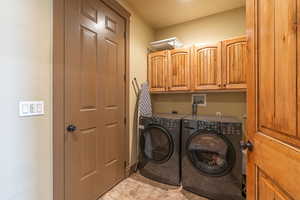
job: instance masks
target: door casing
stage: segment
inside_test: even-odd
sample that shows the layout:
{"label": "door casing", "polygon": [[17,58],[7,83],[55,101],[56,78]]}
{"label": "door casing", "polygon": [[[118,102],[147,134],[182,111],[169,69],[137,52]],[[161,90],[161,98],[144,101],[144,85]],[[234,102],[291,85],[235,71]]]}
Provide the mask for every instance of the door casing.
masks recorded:
{"label": "door casing", "polygon": [[[53,200],[65,200],[65,127],[66,129],[65,120],[65,100],[64,96],[65,92],[65,0],[53,0]],[[130,167],[129,164],[129,92],[129,73],[130,31],[130,16],[132,15],[115,0],[98,0],[101,1],[117,13],[126,20],[125,42],[126,50],[125,61],[126,79],[125,103],[125,114],[127,123],[125,125],[125,141],[126,163],[127,165],[125,174],[129,174]]]}

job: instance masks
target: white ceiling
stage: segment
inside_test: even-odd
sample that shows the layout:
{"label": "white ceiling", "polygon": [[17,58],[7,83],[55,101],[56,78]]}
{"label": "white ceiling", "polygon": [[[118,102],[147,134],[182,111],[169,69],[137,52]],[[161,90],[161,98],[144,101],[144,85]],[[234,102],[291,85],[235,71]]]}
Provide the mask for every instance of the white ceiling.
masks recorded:
{"label": "white ceiling", "polygon": [[245,6],[245,0],[126,0],[139,14],[146,21],[154,28],[160,28],[172,25],[181,23],[203,17],[240,7]]}

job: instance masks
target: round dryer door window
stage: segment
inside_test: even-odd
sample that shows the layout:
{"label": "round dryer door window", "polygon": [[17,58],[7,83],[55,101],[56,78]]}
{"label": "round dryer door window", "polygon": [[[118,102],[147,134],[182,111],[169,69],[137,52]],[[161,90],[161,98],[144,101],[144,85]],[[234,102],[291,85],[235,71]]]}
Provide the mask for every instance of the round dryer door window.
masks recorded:
{"label": "round dryer door window", "polygon": [[173,153],[174,146],[173,141],[171,136],[168,132],[167,130],[160,126],[154,125],[153,125],[148,127],[148,128],[144,130],[141,136],[141,148],[142,152],[147,159],[153,162],[162,163],[168,161],[171,156]]}
{"label": "round dryer door window", "polygon": [[207,131],[199,131],[191,136],[188,141],[186,146],[187,150],[188,156],[194,167],[198,169],[202,174],[209,176],[223,176],[229,173],[232,169],[235,163],[235,151],[233,146],[231,142],[223,135]]}

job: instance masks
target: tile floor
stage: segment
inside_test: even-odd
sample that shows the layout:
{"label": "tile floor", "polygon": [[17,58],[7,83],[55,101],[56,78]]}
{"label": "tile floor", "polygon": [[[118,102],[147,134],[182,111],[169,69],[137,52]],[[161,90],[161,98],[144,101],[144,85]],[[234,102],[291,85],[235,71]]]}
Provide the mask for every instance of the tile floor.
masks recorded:
{"label": "tile floor", "polygon": [[177,187],[167,185],[156,182],[145,178],[138,174],[133,174],[133,175],[120,183],[110,191],[98,200],[208,200],[205,198],[203,198]]}

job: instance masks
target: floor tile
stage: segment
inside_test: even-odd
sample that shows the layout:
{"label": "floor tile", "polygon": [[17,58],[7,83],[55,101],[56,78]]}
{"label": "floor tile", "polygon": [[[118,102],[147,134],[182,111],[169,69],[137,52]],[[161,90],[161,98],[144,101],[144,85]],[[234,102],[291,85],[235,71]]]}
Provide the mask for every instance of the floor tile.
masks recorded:
{"label": "floor tile", "polygon": [[133,174],[132,176],[126,179],[120,183],[110,191],[100,198],[99,200],[207,200],[207,199],[191,193],[180,188],[159,183],[143,177],[138,174]]}

